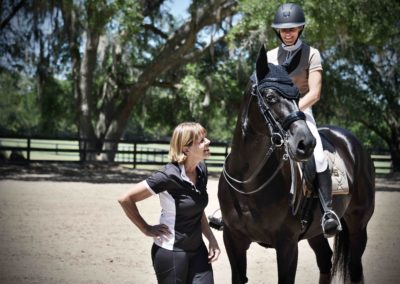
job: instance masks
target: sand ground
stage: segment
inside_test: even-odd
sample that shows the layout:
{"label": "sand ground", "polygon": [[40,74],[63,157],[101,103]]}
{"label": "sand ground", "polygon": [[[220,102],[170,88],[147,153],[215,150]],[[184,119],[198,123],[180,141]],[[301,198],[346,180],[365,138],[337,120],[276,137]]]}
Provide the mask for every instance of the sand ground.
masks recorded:
{"label": "sand ground", "polygon": [[[150,257],[151,239],[145,236],[128,220],[117,202],[117,198],[130,187],[130,183],[93,183],[85,182],[49,181],[43,178],[30,179],[4,177],[0,181],[0,283],[136,283],[140,284],[156,283]],[[369,239],[363,260],[366,283],[394,284],[400,282],[400,209],[400,187],[398,181],[392,182],[381,179],[376,196],[376,209],[368,228]],[[248,273],[249,283],[277,283],[277,274],[275,250],[262,248],[254,243],[248,252]],[[318,283],[318,272],[314,256],[306,241],[300,241],[299,246],[299,256],[296,283]],[[230,283],[230,269],[222,239],[222,232],[214,231],[222,251],[220,259],[213,265],[215,278],[215,283]],[[138,204],[141,213],[149,223],[156,223],[159,216],[159,199],[154,196]],[[209,215],[219,207],[216,195],[218,180],[214,177],[209,182],[210,202],[205,212]]]}

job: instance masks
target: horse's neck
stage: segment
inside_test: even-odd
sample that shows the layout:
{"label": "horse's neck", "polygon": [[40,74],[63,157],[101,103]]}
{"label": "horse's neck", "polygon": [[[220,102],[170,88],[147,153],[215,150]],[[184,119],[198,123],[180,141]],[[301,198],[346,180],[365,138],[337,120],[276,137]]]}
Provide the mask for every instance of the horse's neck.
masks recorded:
{"label": "horse's neck", "polygon": [[[268,176],[270,170],[275,169],[279,164],[279,151],[276,150],[271,153],[271,145],[269,140],[261,136],[248,136],[238,135],[234,140],[232,145],[230,169],[240,174],[244,177],[248,177],[256,171],[262,171],[264,176]],[[271,169],[266,168],[271,166]]]}

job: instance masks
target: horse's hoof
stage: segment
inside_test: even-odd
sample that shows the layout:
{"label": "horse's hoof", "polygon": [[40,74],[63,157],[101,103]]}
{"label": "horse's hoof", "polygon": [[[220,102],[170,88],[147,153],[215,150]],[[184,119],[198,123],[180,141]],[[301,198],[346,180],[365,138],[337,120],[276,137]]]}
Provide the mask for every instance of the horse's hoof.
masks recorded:
{"label": "horse's hoof", "polygon": [[361,280],[356,282],[353,282],[352,280],[351,284],[364,284],[364,276],[362,276]]}

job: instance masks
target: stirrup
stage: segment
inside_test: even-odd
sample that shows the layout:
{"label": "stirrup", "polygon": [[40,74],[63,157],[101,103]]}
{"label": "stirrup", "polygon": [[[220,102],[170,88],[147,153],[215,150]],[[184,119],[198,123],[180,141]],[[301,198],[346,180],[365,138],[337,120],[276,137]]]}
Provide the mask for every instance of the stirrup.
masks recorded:
{"label": "stirrup", "polygon": [[223,220],[222,217],[214,217],[214,216],[218,210],[219,211],[221,209],[217,209],[212,215],[208,216],[209,222],[210,227],[219,231],[222,231],[224,226]]}
{"label": "stirrup", "polygon": [[336,232],[340,232],[343,229],[341,224],[340,219],[336,213],[332,210],[328,210],[326,211],[325,211],[321,219],[321,225],[323,232],[324,236],[327,238],[332,236],[334,235],[327,234],[325,231],[324,222],[327,218],[328,214],[329,215],[333,216],[335,220],[336,220],[338,224],[336,230]]}
{"label": "stirrup", "polygon": [[210,227],[219,231],[222,231],[223,229],[224,224],[222,218],[214,218],[216,217],[209,216],[208,219],[209,219],[209,223]]}

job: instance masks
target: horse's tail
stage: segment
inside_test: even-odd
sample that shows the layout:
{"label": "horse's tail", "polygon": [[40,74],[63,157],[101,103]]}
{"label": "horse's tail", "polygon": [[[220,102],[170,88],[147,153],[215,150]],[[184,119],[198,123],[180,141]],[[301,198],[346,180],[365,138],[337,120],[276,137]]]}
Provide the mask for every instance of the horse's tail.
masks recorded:
{"label": "horse's tail", "polygon": [[349,237],[349,232],[346,224],[344,220],[345,219],[341,219],[342,229],[336,236],[334,241],[333,250],[333,261],[331,277],[333,278],[338,272],[342,279],[343,277],[343,283],[345,283],[349,276],[349,272],[348,270],[350,258]]}

